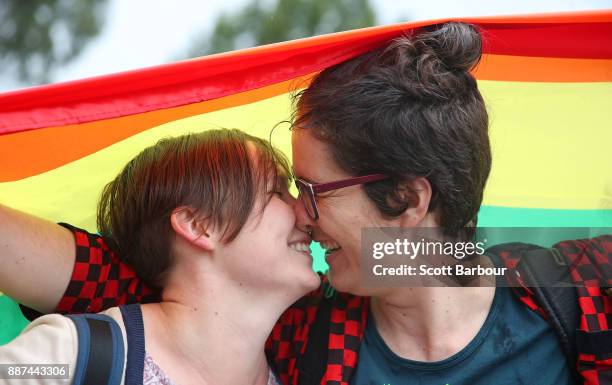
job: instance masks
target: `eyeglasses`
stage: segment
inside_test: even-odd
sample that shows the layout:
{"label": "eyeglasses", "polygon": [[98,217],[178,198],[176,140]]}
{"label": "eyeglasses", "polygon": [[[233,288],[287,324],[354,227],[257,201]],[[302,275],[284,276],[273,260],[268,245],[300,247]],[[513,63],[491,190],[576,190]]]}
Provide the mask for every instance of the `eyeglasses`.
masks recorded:
{"label": "eyeglasses", "polygon": [[372,174],[327,183],[313,184],[298,178],[295,179],[295,184],[299,192],[299,197],[307,212],[311,219],[318,220],[319,216],[316,200],[317,193],[318,194],[343,188],[377,181],[389,178],[387,175],[381,174]]}

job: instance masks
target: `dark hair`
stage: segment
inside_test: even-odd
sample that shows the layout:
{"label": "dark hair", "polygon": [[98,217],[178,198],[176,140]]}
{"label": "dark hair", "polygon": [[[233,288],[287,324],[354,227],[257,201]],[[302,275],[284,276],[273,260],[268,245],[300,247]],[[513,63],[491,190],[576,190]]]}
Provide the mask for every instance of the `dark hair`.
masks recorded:
{"label": "dark hair", "polygon": [[[279,177],[287,179],[290,173],[287,159],[278,151],[270,146],[268,142],[235,129],[217,129],[164,139],[144,150],[128,163],[114,180],[105,186],[98,205],[97,221],[100,234],[106,238],[124,260],[134,268],[139,276],[150,285],[160,287],[163,274],[171,264],[171,243],[173,236],[170,219],[173,210],[181,206],[189,206],[195,209],[198,216],[209,221],[209,225],[222,231],[222,241],[229,242],[235,238],[246,222],[258,198],[269,199],[269,195],[264,193],[269,187],[270,180],[276,182]],[[248,147],[249,143],[253,145],[259,155],[254,158]]]}
{"label": "dark hair", "polygon": [[437,210],[438,220],[447,235],[472,234],[483,195],[484,187],[490,171],[491,157],[488,133],[488,115],[475,79],[469,72],[479,61],[482,49],[481,36],[474,26],[462,23],[452,22],[420,30],[413,35],[395,39],[387,46],[322,71],[307,88],[294,96],[297,116],[293,127],[310,129],[316,137],[328,143],[336,161],[342,169],[353,175],[384,173],[392,178],[363,186],[366,192],[382,214],[388,217],[398,216],[411,205],[411,198],[400,191],[406,182],[418,177],[426,177],[432,186],[433,194],[429,210]]}

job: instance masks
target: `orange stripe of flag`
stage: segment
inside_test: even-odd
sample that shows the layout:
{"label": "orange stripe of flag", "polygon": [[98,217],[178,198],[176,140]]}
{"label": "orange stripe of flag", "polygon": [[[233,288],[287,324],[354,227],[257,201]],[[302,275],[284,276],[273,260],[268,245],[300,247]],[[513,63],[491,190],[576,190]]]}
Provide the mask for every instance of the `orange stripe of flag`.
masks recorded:
{"label": "orange stripe of flag", "polygon": [[537,82],[612,82],[612,59],[588,59],[566,58],[534,57],[502,55],[484,55],[474,72],[475,77],[482,80]]}
{"label": "orange stripe of flag", "polygon": [[302,77],[261,88],[221,98],[178,107],[92,122],[47,128],[4,135],[0,135],[0,183],[18,180],[54,169],[98,151],[141,132],[168,122],[187,117],[242,105],[273,97],[288,92],[296,87],[305,87],[312,75]]}

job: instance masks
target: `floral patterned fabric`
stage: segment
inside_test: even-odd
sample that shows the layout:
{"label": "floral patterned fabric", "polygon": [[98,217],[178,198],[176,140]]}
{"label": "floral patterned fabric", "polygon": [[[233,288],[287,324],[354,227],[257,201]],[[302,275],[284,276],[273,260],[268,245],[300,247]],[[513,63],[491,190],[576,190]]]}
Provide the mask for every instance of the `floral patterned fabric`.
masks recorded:
{"label": "floral patterned fabric", "polygon": [[[148,354],[145,355],[144,368],[143,385],[175,385],[172,381],[155,362]],[[277,381],[275,376],[271,370],[269,372],[269,377],[267,385],[280,385]]]}

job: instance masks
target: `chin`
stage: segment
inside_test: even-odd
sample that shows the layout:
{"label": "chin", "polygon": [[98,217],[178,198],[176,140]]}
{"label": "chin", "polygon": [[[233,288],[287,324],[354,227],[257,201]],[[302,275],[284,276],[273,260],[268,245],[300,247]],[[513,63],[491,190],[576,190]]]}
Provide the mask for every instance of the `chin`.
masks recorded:
{"label": "chin", "polygon": [[319,288],[321,283],[321,280],[318,274],[309,268],[307,272],[302,273],[293,280],[292,280],[291,284],[295,286],[299,281],[300,294],[299,292],[300,297],[306,295],[306,294]]}
{"label": "chin", "polygon": [[330,267],[328,274],[330,281],[331,285],[339,292],[348,293],[352,294],[359,295],[359,285],[357,281],[356,283],[355,275],[348,271],[340,271],[336,268]]}
{"label": "chin", "polygon": [[312,270],[307,284],[308,290],[308,292],[315,290],[319,288],[321,284],[321,280],[320,275],[313,271]]}

